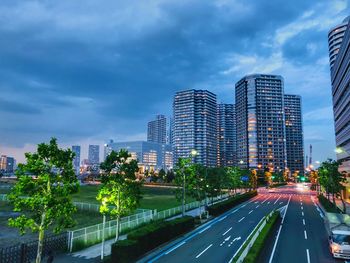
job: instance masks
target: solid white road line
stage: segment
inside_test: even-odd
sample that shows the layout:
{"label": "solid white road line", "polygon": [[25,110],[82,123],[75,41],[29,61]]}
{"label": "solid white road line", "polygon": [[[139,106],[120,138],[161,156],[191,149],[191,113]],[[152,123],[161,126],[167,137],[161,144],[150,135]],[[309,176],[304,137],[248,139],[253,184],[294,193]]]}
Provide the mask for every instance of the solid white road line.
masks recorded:
{"label": "solid white road line", "polygon": [[244,220],[245,218],[246,217],[242,217],[238,222],[240,222]]}
{"label": "solid white road line", "polygon": [[303,218],[303,225],[305,225],[305,220]]}
{"label": "solid white road line", "polygon": [[254,211],[252,209],[248,214],[250,214]]}
{"label": "solid white road line", "polygon": [[304,236],[307,241],[307,234],[305,229],[304,231]]}
{"label": "solid white road line", "polygon": [[227,234],[232,228],[231,226],[227,231],[223,233],[223,236]]}
{"label": "solid white road line", "polygon": [[176,249],[186,243],[185,242],[184,240],[183,242],[182,242],[176,246],[174,247],[170,250],[165,253],[166,255],[170,253]]}
{"label": "solid white road line", "polygon": [[274,203],[275,205],[281,197],[280,195],[278,198]]}
{"label": "solid white road line", "polygon": [[306,249],[307,259],[308,263],[310,263],[310,260],[309,249]]}
{"label": "solid white road line", "polygon": [[196,256],[196,258],[198,258],[206,251],[213,245],[211,243],[209,246]]}
{"label": "solid white road line", "polygon": [[269,261],[269,263],[271,263],[273,259],[274,255],[277,245],[280,234],[284,220],[285,217],[288,209],[289,203],[291,198],[291,194],[289,197],[289,198],[285,212],[283,216],[283,218],[280,226],[278,232],[271,254]]}
{"label": "solid white road line", "polygon": [[210,224],[209,226],[201,230],[199,233],[202,233],[207,230],[212,226]]}
{"label": "solid white road line", "polygon": [[217,221],[222,221],[223,220],[228,217],[226,216],[225,216],[221,218]]}

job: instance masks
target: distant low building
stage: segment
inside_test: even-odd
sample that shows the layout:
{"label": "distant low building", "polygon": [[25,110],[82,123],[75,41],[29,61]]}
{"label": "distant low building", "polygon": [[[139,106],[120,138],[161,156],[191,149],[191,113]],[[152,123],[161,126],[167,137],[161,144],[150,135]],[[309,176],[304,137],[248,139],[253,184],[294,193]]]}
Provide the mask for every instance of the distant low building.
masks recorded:
{"label": "distant low building", "polygon": [[16,168],[16,160],[12,157],[7,156],[5,155],[1,155],[0,160],[0,170],[5,173],[14,173],[14,172]]}
{"label": "distant low building", "polygon": [[167,170],[172,169],[173,165],[173,156],[171,146],[167,144],[162,144],[153,142],[141,141],[115,142],[112,139],[109,143],[105,144],[105,155],[107,156],[112,150],[117,151],[124,149],[128,151],[133,159],[138,160],[140,168],[143,170],[158,170],[162,169]]}

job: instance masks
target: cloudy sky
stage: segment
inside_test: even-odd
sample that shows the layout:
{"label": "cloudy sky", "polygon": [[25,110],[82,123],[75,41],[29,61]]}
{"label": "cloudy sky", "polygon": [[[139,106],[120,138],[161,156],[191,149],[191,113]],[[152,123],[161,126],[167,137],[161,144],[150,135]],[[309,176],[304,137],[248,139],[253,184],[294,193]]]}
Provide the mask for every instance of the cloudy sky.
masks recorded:
{"label": "cloudy sky", "polygon": [[276,0],[219,0],[215,1],[189,0],[112,1],[82,0],[38,1],[0,0],[0,153],[15,156],[19,161],[23,161],[23,152],[35,149],[34,145],[55,136],[63,146],[81,144],[84,158],[88,142],[101,144],[110,138],[117,140],[146,139],[146,123],[158,113],[170,115],[173,95],[178,90],[192,88],[209,90],[217,94],[219,102],[232,103],[234,99],[234,84],[244,75],[252,73],[267,73],[280,74],[285,78],[285,93],[302,94],[303,104],[305,145],[314,144],[314,160],[323,160],[328,157],[334,157],[334,134],[328,54],[327,33],[330,28],[339,23],[350,13],[349,1],[330,0],[296,0],[292,1]]}

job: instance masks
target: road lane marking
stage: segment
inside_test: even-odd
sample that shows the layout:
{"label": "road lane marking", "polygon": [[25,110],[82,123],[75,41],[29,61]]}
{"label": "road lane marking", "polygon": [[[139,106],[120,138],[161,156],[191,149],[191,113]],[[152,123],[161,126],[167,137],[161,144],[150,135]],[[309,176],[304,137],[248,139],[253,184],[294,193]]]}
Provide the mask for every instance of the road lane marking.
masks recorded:
{"label": "road lane marking", "polygon": [[243,217],[237,222],[240,222],[246,218],[244,217]]}
{"label": "road lane marking", "polygon": [[260,206],[258,205],[255,207],[258,208]]}
{"label": "road lane marking", "polygon": [[223,236],[227,234],[232,228],[231,226],[227,231],[223,233]]}
{"label": "road lane marking", "polygon": [[303,225],[305,225],[305,220],[303,218]]}
{"label": "road lane marking", "polygon": [[255,203],[256,204],[260,202],[257,201],[253,203]]}
{"label": "road lane marking", "polygon": [[269,202],[266,204],[270,204],[270,200]]}
{"label": "road lane marking", "polygon": [[289,205],[291,197],[291,196],[290,194],[288,202],[286,206],[285,213],[283,215],[282,221],[280,226],[278,232],[271,254],[269,261],[269,263],[273,263],[272,262],[274,255],[277,245],[280,234],[283,224],[285,218]]}
{"label": "road lane marking", "polygon": [[302,216],[304,216],[304,212],[302,212]]}
{"label": "road lane marking", "polygon": [[301,206],[301,210],[303,210],[303,206]]}
{"label": "road lane marking", "polygon": [[263,202],[260,203],[263,204],[271,197],[266,198]]}
{"label": "road lane marking", "polygon": [[211,243],[209,246],[196,256],[196,258],[198,258],[209,249],[212,245]]}
{"label": "road lane marking", "polygon": [[209,226],[200,231],[199,233],[202,233],[207,230],[212,226],[210,224]]}
{"label": "road lane marking", "polygon": [[236,209],[229,214],[233,214],[239,210],[237,209]]}
{"label": "road lane marking", "polygon": [[223,217],[218,220],[219,221],[221,221],[225,219],[226,217],[227,219],[227,215]]}
{"label": "road lane marking", "polygon": [[219,245],[222,246],[226,243],[226,242],[230,240],[231,236],[228,236],[228,237],[224,239],[224,241]]}
{"label": "road lane marking", "polygon": [[240,207],[245,207],[246,205],[247,204],[243,205]]}
{"label": "road lane marking", "polygon": [[252,209],[248,214],[250,214],[254,211]]}
{"label": "road lane marking", "polygon": [[306,249],[307,259],[308,263],[310,263],[310,260],[309,249]]}
{"label": "road lane marking", "polygon": [[304,231],[304,236],[307,241],[307,234],[305,229]]}
{"label": "road lane marking", "polygon": [[229,247],[236,241],[241,239],[241,237],[236,237],[238,238],[234,238],[228,246]]}
{"label": "road lane marking", "polygon": [[185,242],[184,240],[183,242],[182,242],[171,249],[165,253],[166,255],[170,253],[176,249],[186,243]]}
{"label": "road lane marking", "polygon": [[282,202],[279,203],[280,205],[284,203]]}
{"label": "road lane marking", "polygon": [[280,195],[278,198],[274,203],[275,205],[281,197]]}

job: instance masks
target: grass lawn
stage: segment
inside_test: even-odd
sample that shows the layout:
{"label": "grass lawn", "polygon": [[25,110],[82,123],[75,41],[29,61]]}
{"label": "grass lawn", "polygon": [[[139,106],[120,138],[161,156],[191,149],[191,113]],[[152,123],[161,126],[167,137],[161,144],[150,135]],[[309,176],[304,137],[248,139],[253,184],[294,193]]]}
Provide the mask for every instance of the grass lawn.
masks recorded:
{"label": "grass lawn", "polygon": [[[159,211],[182,205],[181,202],[177,201],[175,197],[173,188],[159,187],[152,187],[144,186],[142,189],[142,193],[143,197],[140,202],[140,208],[147,209],[156,209]],[[80,187],[79,193],[73,195],[73,200],[79,202],[95,203],[98,204],[96,197],[98,190],[100,186],[90,185],[85,185]],[[187,203],[195,200],[189,197],[187,199]]]}

